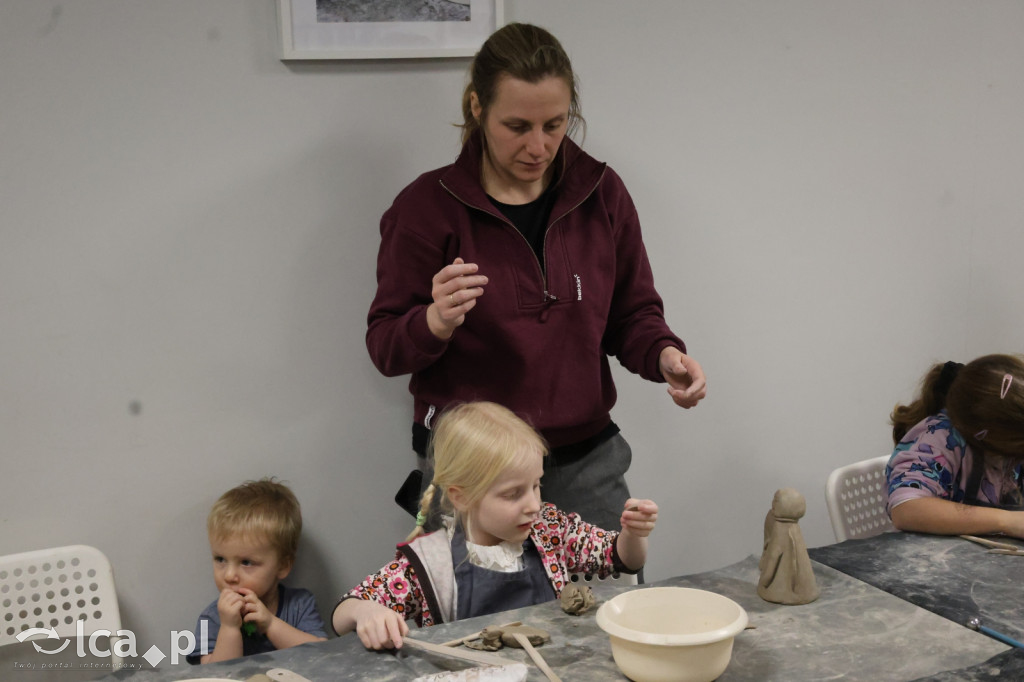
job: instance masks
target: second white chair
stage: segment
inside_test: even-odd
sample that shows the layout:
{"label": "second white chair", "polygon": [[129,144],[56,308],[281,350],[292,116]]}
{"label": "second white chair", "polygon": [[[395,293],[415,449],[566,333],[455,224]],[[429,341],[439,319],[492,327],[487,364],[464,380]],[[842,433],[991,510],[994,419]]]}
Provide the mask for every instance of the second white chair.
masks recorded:
{"label": "second white chair", "polygon": [[887,493],[887,482],[885,476],[885,469],[889,459],[889,454],[840,467],[831,473],[826,484],[826,500],[832,526],[837,542],[852,539],[870,537],[894,529],[886,511]]}

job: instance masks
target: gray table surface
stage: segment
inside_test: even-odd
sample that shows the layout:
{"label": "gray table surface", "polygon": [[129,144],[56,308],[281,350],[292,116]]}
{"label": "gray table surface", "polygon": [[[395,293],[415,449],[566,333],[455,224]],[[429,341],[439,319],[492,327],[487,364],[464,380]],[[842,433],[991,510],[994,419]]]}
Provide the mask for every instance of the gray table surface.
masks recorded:
{"label": "gray table surface", "polygon": [[[978,617],[983,624],[1019,641],[1024,641],[1024,556],[990,554],[984,547],[961,538],[897,532],[808,550],[813,559],[960,624],[965,624],[971,617]],[[1024,547],[1020,541],[1007,538],[997,538],[1003,542]]]}
{"label": "gray table surface", "polygon": [[[37,651],[31,641],[16,643],[0,647],[0,682],[82,682],[96,679],[104,675],[109,675],[111,670],[111,661],[109,657],[96,657],[89,654],[88,638],[69,637],[56,639],[39,639],[38,644],[44,651],[57,652],[44,654]],[[105,649],[107,644],[102,643],[100,648]]]}
{"label": "gray table surface", "polygon": [[[732,660],[720,681],[817,680],[953,680],[1024,679],[1024,659],[1002,644],[829,567],[815,563],[815,573],[823,596],[813,604],[783,607],[765,602],[756,595],[757,555],[711,572],[662,580],[649,586],[684,586],[710,590],[732,598],[747,609],[752,627],[736,637]],[[138,682],[165,682],[203,677],[242,680],[273,668],[286,668],[312,680],[357,680],[408,681],[418,676],[471,666],[455,660],[415,651],[397,654],[366,651],[353,634],[319,643],[197,668],[178,667],[118,672],[102,679]],[[516,620],[551,631],[553,639],[538,650],[563,681],[624,680],[613,661],[607,636],[597,627],[593,611],[576,617],[563,614],[556,601],[483,618],[469,619],[413,632],[417,638],[438,643],[477,631],[486,625]],[[546,680],[522,650],[506,649],[499,654],[528,664],[530,681]],[[624,590],[646,588],[601,583],[594,587],[600,603]],[[39,677],[2,677],[6,680],[40,682]]]}

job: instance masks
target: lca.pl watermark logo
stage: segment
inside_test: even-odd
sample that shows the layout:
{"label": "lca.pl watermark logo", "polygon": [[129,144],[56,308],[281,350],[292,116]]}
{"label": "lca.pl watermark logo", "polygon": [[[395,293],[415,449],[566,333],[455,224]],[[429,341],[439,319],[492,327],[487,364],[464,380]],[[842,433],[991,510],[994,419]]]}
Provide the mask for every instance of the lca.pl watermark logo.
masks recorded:
{"label": "lca.pl watermark logo", "polygon": [[[122,662],[115,667],[125,667],[130,659],[138,658],[136,637],[132,631],[120,629],[113,633],[109,630],[99,629],[86,636],[84,632],[84,621],[80,620],[76,622],[76,655],[81,658],[91,657],[97,659],[118,657]],[[36,652],[46,655],[61,654],[71,643],[71,639],[66,639],[58,646],[43,646],[44,642],[63,639],[57,634],[55,628],[32,628],[21,631],[15,638],[20,642],[30,641]],[[180,657],[193,652],[196,644],[195,634],[191,631],[182,631],[172,630],[168,647],[171,665],[177,664]],[[154,668],[168,656],[154,644],[141,657]],[[202,620],[200,624],[201,649],[198,653],[202,655],[208,654],[208,621]],[[116,637],[111,646],[110,641],[112,637]]]}

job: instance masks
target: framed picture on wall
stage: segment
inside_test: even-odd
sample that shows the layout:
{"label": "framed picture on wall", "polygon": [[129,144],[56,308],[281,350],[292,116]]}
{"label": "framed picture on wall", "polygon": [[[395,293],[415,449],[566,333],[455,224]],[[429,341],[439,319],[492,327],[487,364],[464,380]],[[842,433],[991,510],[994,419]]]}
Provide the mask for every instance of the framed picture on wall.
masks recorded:
{"label": "framed picture on wall", "polygon": [[473,56],[488,36],[504,23],[502,0],[277,0],[281,38],[281,59],[286,60],[381,59],[454,57]]}

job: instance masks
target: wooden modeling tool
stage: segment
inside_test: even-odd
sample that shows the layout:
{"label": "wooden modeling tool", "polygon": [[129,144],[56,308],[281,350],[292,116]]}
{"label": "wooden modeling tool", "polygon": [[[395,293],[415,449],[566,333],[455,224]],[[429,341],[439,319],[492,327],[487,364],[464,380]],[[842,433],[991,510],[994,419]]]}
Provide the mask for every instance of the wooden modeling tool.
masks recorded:
{"label": "wooden modeling tool", "polygon": [[503,666],[515,663],[516,661],[485,652],[450,647],[411,638],[407,636],[402,638],[403,648],[407,645],[411,647],[444,656],[490,665]]}
{"label": "wooden modeling tool", "polygon": [[962,538],[989,548],[987,553],[1024,556],[1024,546],[1003,542],[993,540],[986,538],[970,535],[959,535]]}
{"label": "wooden modeling tool", "polygon": [[530,642],[527,636],[513,629],[511,632],[517,643],[523,648],[538,667],[543,672],[550,682],[561,682],[560,679],[548,665],[539,652],[533,646]]}

